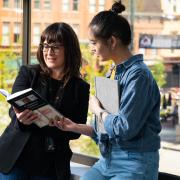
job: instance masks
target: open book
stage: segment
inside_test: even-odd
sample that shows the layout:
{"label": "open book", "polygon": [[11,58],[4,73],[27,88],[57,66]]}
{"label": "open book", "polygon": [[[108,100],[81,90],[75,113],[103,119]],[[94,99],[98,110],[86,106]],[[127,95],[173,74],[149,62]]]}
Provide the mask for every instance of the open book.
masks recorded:
{"label": "open book", "polygon": [[8,102],[13,106],[17,108],[18,110],[23,111],[26,109],[29,109],[35,111],[33,112],[38,114],[38,119],[34,121],[35,124],[40,127],[44,127],[44,126],[48,125],[50,120],[62,118],[62,114],[61,114],[44,99],[35,91],[31,88],[29,88],[12,94],[9,94],[6,90],[2,89],[0,89],[0,93],[6,97],[7,102]]}
{"label": "open book", "polygon": [[[114,80],[104,77],[95,77],[95,90],[96,96],[100,102],[103,108],[108,112],[113,114],[117,114],[119,110],[119,100],[120,102],[119,91],[118,80]],[[99,130],[99,131],[104,133],[105,132],[104,125],[102,124],[103,122],[100,118],[99,120],[96,116],[97,127]]]}

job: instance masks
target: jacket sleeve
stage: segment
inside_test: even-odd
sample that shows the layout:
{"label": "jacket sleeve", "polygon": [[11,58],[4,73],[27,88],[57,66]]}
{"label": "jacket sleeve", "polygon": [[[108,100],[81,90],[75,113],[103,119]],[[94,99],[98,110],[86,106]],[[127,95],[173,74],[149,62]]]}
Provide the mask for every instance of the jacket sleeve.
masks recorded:
{"label": "jacket sleeve", "polygon": [[[12,93],[14,93],[31,87],[33,76],[32,72],[29,70],[31,69],[26,66],[21,66],[19,71],[12,88]],[[30,125],[24,125],[18,121],[16,117],[15,117],[16,115],[12,107],[9,110],[9,115],[12,121],[16,121],[14,123],[15,126],[20,128],[22,130],[30,130],[35,128],[35,129],[37,128],[34,124]]]}

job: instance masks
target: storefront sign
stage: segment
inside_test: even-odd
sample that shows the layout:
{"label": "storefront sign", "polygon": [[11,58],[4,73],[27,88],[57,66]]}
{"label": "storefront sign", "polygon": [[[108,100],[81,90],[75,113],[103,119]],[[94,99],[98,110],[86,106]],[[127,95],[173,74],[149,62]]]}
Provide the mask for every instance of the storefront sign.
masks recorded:
{"label": "storefront sign", "polygon": [[139,48],[149,48],[153,49],[154,48],[159,49],[157,48],[166,49],[180,49],[180,36],[178,35],[160,35],[144,34],[140,34],[139,41]]}

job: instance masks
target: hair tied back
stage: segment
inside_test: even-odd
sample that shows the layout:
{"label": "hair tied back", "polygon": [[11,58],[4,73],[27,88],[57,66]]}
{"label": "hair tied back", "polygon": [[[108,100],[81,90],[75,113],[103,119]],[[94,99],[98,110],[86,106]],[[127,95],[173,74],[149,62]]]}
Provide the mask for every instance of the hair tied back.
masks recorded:
{"label": "hair tied back", "polygon": [[121,5],[121,0],[120,0],[116,2],[112,5],[112,6],[111,10],[110,10],[113,14],[118,15],[118,14],[123,12],[124,10],[125,12],[125,7],[122,3]]}

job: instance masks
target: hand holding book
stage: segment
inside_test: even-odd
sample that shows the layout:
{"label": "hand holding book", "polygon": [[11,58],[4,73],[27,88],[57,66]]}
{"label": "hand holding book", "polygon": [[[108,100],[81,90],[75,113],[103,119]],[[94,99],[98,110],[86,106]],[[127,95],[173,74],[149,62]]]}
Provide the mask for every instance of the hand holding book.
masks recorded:
{"label": "hand holding book", "polygon": [[21,112],[22,111],[20,111],[16,108],[14,108],[14,110],[16,114],[17,118],[22,124],[29,125],[35,122],[36,120],[37,122],[39,118],[37,113],[35,113],[31,110],[27,109]]}
{"label": "hand holding book", "polygon": [[[27,124],[30,124],[31,121],[40,127],[43,127],[49,124],[49,121],[51,121],[55,119],[61,119],[63,116],[53,107],[35,91],[31,88],[29,88],[15,93],[13,94],[9,94],[6,90],[2,89],[0,89],[0,93],[4,96],[6,97],[7,101],[8,102],[14,107],[18,110],[17,113],[19,119],[20,119]],[[26,122],[22,120],[24,119],[28,119]]]}

